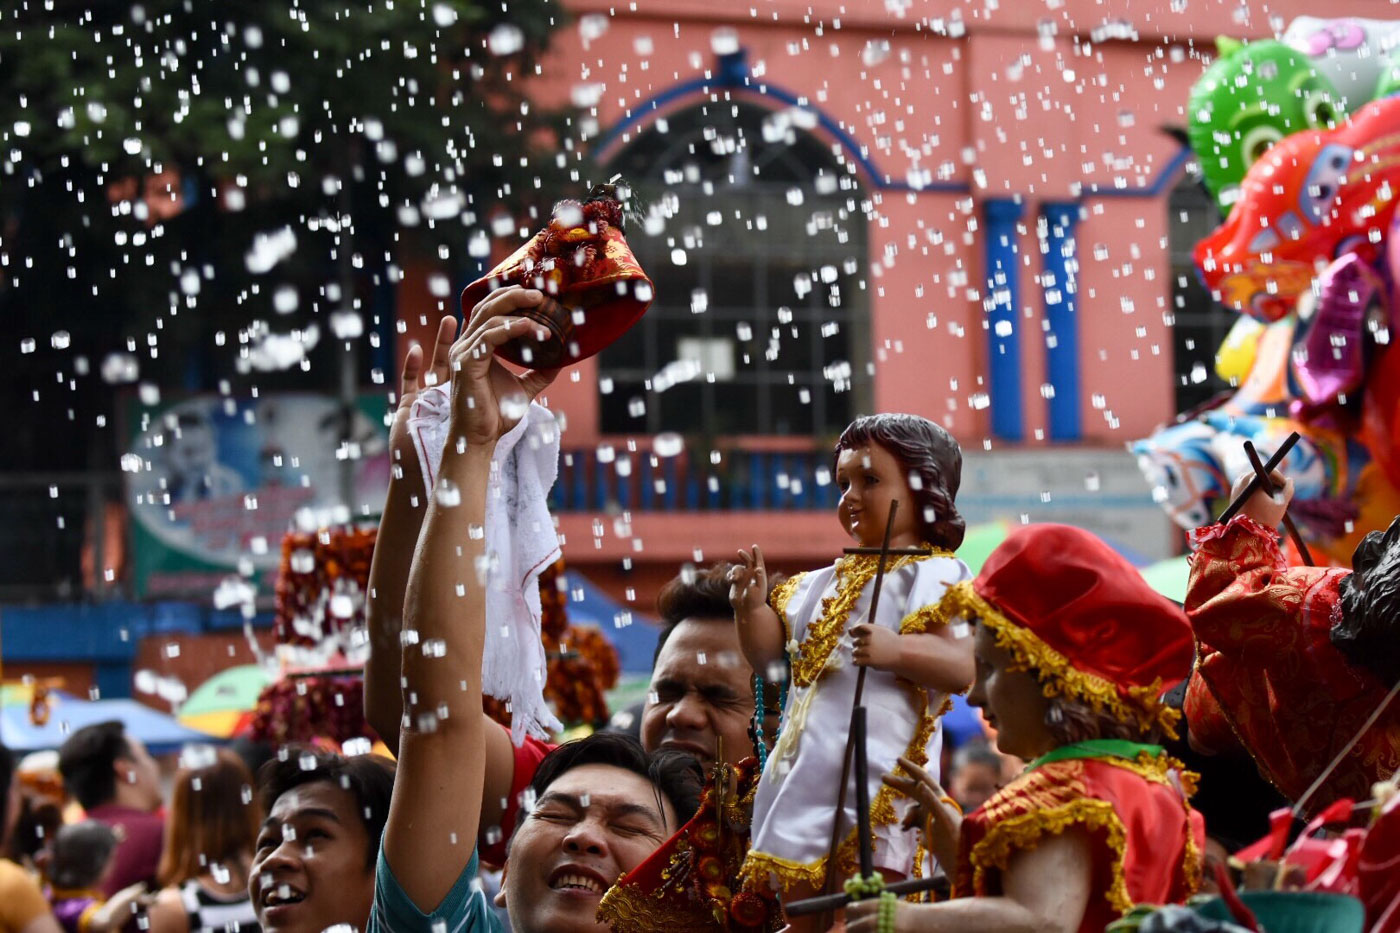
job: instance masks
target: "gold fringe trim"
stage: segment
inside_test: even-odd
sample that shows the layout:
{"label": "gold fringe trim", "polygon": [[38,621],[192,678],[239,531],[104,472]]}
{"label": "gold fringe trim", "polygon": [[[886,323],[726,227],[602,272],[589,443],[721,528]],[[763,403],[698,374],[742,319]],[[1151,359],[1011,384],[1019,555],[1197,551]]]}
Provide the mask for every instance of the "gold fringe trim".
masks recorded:
{"label": "gold fringe trim", "polygon": [[[841,636],[845,633],[849,616],[865,588],[877,574],[879,555],[847,555],[836,562],[835,576],[837,593],[822,600],[820,617],[810,624],[794,656],[790,658],[791,682],[798,687],[808,687],[820,677]],[[902,556],[887,565],[886,574],[891,574],[924,557]],[[791,629],[785,622],[785,626],[790,633]]]}
{"label": "gold fringe trim", "polygon": [[1141,732],[1145,732],[1158,725],[1172,738],[1178,737],[1175,727],[1181,714],[1160,701],[1162,685],[1159,679],[1148,685],[1124,688],[1123,693],[1110,681],[1075,668],[1068,658],[1047,644],[1028,628],[1014,622],[977,593],[969,581],[951,586],[936,610],[944,622],[959,616],[974,616],[995,633],[997,644],[1010,652],[1021,669],[1033,669],[1039,677],[1044,695],[1048,697],[1062,696],[1083,701],[1100,713],[1107,711],[1123,722],[1135,723]]}
{"label": "gold fringe trim", "polygon": [[777,615],[783,627],[785,645],[792,637],[792,630],[787,614],[787,605],[799,583],[807,575],[804,573],[798,573],[786,579],[775,587],[769,597],[769,603]]}
{"label": "gold fringe trim", "polygon": [[969,857],[973,867],[973,885],[975,895],[985,890],[985,873],[989,868],[1005,871],[1012,853],[1032,849],[1046,835],[1058,835],[1073,826],[1082,826],[1091,833],[1103,831],[1114,854],[1110,885],[1104,893],[1111,907],[1120,914],[1125,914],[1132,909],[1133,903],[1127,891],[1125,872],[1126,832],[1111,803],[1091,798],[1079,798],[1049,810],[1037,810],[1002,820],[989,827],[986,836],[973,847]]}
{"label": "gold fringe trim", "polygon": [[[819,678],[846,625],[854,605],[878,569],[878,555],[848,555],[836,563],[837,594],[822,601],[822,617],[810,626],[796,656],[790,659],[792,683],[805,688]],[[775,876],[784,892],[800,881],[814,887],[824,883],[829,855],[806,864],[751,849],[740,872],[745,886],[767,886]],[[905,751],[905,757],[922,767],[927,761],[927,747],[940,717],[953,706],[949,697],[934,715],[928,713],[928,690],[913,684],[906,685],[920,707],[919,723]],[[907,796],[882,783],[870,805],[871,829],[895,823],[894,796]],[[912,613],[901,622],[900,633],[920,632],[946,621],[938,612],[939,607],[931,604]],[[785,633],[791,638],[791,627],[785,610],[803,573],[787,579],[774,590],[769,602],[784,624]],[[854,872],[858,861],[856,833],[854,826],[836,851],[838,871],[848,876]],[[900,557],[886,566],[887,576],[907,565],[931,557],[955,557],[948,549],[931,548],[932,555]],[[896,763],[894,773],[903,774],[903,768]]]}
{"label": "gold fringe trim", "polygon": [[771,879],[777,877],[778,889],[784,894],[799,881],[813,888],[819,888],[824,882],[828,857],[824,856],[810,863],[801,863],[751,849],[744,861],[740,874],[744,887],[766,888],[771,886]]}
{"label": "gold fringe trim", "polygon": [[948,620],[939,614],[937,605],[930,605],[917,610],[904,618],[901,622],[899,629],[899,634],[926,634],[932,632],[935,628],[946,624]]}

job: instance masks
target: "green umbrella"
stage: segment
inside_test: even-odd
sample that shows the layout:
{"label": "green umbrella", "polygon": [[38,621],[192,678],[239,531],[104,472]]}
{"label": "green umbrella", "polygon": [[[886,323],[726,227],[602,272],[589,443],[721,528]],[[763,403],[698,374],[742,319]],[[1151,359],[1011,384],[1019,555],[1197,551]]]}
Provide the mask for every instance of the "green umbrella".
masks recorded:
{"label": "green umbrella", "polygon": [[261,692],[273,680],[263,667],[256,665],[242,665],[227,669],[211,677],[194,690],[180,707],[178,714],[182,717],[218,712],[245,711],[253,709]]}
{"label": "green umbrella", "polygon": [[[1013,526],[1009,520],[997,520],[971,526],[967,529],[963,544],[958,548],[957,556],[967,564],[974,575],[978,573],[989,556],[1008,536]],[[1189,574],[1189,557],[1184,555],[1157,562],[1140,570],[1143,577],[1155,591],[1179,603],[1184,602]]]}
{"label": "green umbrella", "polygon": [[967,528],[963,541],[957,552],[957,556],[966,563],[974,575],[978,573],[989,556],[1007,537],[1011,529],[1010,523],[1004,519],[973,525]]}
{"label": "green umbrella", "polygon": [[1186,595],[1190,571],[1189,555],[1183,555],[1161,561],[1141,569],[1141,574],[1154,590],[1178,603],[1184,603]]}

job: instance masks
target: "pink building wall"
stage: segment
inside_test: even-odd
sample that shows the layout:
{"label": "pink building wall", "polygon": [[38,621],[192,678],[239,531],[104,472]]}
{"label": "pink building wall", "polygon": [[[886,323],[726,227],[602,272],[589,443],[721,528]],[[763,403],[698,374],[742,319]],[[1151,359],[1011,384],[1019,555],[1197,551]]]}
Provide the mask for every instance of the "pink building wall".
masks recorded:
{"label": "pink building wall", "polygon": [[[1166,199],[1184,172],[1185,152],[1162,128],[1184,125],[1187,96],[1221,32],[1241,38],[1270,35],[1317,6],[1300,0],[1252,2],[1247,16],[1237,0],[1108,5],[1096,0],[998,0],[893,3],[778,0],[696,4],[687,0],[639,0],[631,4],[569,0],[573,23],[562,29],[534,87],[541,100],[591,101],[593,155],[604,161],[661,116],[708,101],[744,100],[783,110],[775,90],[788,91],[831,124],[811,131],[860,165],[858,176],[872,205],[867,257],[874,408],[922,413],[951,429],[967,450],[1049,445],[1042,210],[1069,203],[1079,209],[1075,228],[1079,437],[1072,443],[1116,448],[1151,431],[1175,412]],[[1016,321],[1023,428],[1019,438],[995,437],[985,397],[990,381],[986,299],[988,204],[1018,200],[1024,211],[1016,225]],[[676,561],[692,537],[707,554],[723,554],[774,526],[767,515],[734,513],[713,528],[691,519],[657,514],[635,522],[649,543],[638,559]],[[589,446],[600,441],[596,362],[579,365],[549,392],[549,405],[567,419],[566,445]],[[717,52],[742,48],[750,75],[746,86],[722,86]],[[572,560],[617,560],[631,545],[620,542],[568,549]],[[1380,1],[1332,3],[1333,15],[1391,16],[1394,8]],[[806,555],[797,539],[827,543],[805,516],[786,556]],[[572,544],[589,525],[586,516],[561,519]],[[702,79],[708,86],[677,95],[675,89]]]}

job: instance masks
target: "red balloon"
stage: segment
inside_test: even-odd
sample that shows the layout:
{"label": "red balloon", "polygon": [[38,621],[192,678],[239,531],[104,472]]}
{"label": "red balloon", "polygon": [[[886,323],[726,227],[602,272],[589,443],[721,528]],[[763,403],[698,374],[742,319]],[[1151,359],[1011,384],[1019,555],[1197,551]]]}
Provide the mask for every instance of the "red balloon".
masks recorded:
{"label": "red balloon", "polygon": [[1324,266],[1345,253],[1354,252],[1370,263],[1379,257],[1400,193],[1400,96],[1369,102],[1336,130],[1310,130],[1291,135],[1273,147],[1251,167],[1242,184],[1240,197],[1226,222],[1198,244],[1193,255],[1203,280],[1218,300],[1235,309],[1269,323],[1293,311],[1296,301]]}
{"label": "red balloon", "polygon": [[1362,410],[1362,425],[1363,441],[1371,452],[1374,460],[1384,470],[1392,485],[1400,488],[1400,425],[1400,347],[1393,343],[1376,354],[1370,365]]}

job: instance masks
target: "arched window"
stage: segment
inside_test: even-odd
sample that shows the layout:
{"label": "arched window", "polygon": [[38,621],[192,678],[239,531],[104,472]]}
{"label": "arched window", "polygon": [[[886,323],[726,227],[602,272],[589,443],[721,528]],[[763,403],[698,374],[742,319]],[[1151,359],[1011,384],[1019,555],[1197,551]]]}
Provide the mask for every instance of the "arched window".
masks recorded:
{"label": "arched window", "polygon": [[869,206],[848,162],[805,130],[813,118],[806,110],[769,111],[751,104],[725,101],[698,106],[656,121],[613,158],[608,171],[623,176],[649,210],[644,222],[630,221],[628,241],[657,286],[654,304],[640,324],[600,356],[601,430],[606,433],[774,434],[825,437],[842,429],[856,411],[869,408],[869,345],[866,226]]}
{"label": "arched window", "polygon": [[1194,409],[1231,388],[1215,371],[1215,354],[1239,315],[1213,300],[1201,281],[1192,256],[1195,245],[1218,225],[1220,217],[1214,202],[1194,173],[1189,172],[1170,194],[1168,226],[1172,282],[1172,309],[1176,411],[1182,412]]}

